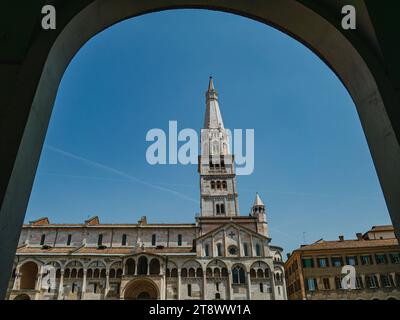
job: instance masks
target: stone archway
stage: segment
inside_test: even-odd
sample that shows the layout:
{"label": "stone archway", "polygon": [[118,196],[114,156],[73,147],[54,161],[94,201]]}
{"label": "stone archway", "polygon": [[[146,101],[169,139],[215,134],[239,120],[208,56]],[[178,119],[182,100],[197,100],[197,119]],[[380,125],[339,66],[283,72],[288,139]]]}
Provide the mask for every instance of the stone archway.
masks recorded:
{"label": "stone archway", "polygon": [[26,294],[19,294],[21,295],[17,295],[13,300],[31,300],[30,296]]}
{"label": "stone archway", "polygon": [[31,261],[24,263],[20,269],[21,276],[20,285],[20,289],[29,290],[34,290],[36,285],[36,280],[38,272],[38,268],[37,264]]}
{"label": "stone archway", "polygon": [[159,299],[159,290],[156,284],[152,280],[145,278],[139,278],[141,279],[136,279],[127,284],[126,288],[124,292],[124,300],[155,300]]}
{"label": "stone archway", "polygon": [[[400,123],[398,115],[399,96],[394,82],[387,71],[390,64],[385,64],[380,44],[374,33],[374,25],[368,14],[368,6],[363,1],[358,4],[358,13],[364,16],[356,32],[347,32],[341,29],[337,18],[340,11],[341,0],[329,6],[325,0],[320,4],[311,6],[300,0],[282,0],[276,1],[256,0],[252,1],[242,0],[229,1],[221,0],[208,1],[204,0],[155,0],[137,1],[87,0],[82,2],[65,1],[57,12],[57,29],[51,32],[39,29],[39,25],[27,25],[26,30],[35,30],[30,37],[20,37],[25,43],[16,42],[16,47],[23,48],[22,54],[14,54],[4,61],[0,78],[6,86],[1,98],[2,118],[0,129],[1,142],[0,149],[3,163],[0,169],[0,221],[1,231],[0,236],[2,260],[0,264],[0,298],[5,297],[16,248],[40,155],[56,94],[62,75],[76,52],[92,37],[106,28],[122,20],[152,12],[170,9],[193,8],[217,10],[241,15],[275,27],[303,43],[321,58],[336,74],[348,90],[356,106],[384,194],[397,237],[400,238],[400,198],[398,194],[400,187]],[[28,19],[22,14],[23,21],[15,21],[23,26],[26,21],[41,21],[35,18]]]}

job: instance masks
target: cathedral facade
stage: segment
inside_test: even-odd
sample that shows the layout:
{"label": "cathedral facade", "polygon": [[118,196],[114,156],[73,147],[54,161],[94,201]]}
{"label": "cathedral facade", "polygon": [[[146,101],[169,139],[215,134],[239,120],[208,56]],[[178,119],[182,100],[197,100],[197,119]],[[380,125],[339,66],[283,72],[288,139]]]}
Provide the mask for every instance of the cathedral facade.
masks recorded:
{"label": "cathedral facade", "polygon": [[211,77],[206,97],[205,123],[201,133],[201,153],[199,157],[198,170],[200,177],[200,213],[192,224],[150,224],[144,215],[136,224],[102,224],[96,216],[80,224],[53,224],[45,217],[24,225],[20,238],[8,292],[8,299],[55,299],[64,300],[99,299],[209,299],[240,299],[283,300],[287,299],[283,261],[281,248],[270,244],[265,205],[257,193],[249,214],[241,216],[239,212],[237,187],[234,163],[234,157],[230,152],[228,135],[223,123],[218,101],[218,96]]}

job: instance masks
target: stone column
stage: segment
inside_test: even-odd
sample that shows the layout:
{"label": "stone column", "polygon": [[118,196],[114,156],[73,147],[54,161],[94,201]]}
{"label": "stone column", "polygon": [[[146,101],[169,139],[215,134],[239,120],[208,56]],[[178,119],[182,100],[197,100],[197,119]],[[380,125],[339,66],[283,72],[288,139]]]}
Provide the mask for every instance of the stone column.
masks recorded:
{"label": "stone column", "polygon": [[203,283],[203,300],[206,300],[206,290],[207,292],[206,288],[207,284],[206,279],[206,272],[207,271],[203,270],[203,275],[202,279]]}
{"label": "stone column", "polygon": [[247,277],[248,293],[248,300],[249,300],[253,299],[251,297],[251,281],[250,272],[247,272]]}
{"label": "stone column", "polygon": [[275,273],[273,268],[271,269],[270,267],[270,276],[271,282],[270,280],[271,284],[270,282],[271,288],[271,297],[274,301],[276,299],[275,288],[276,290],[275,279]]}
{"label": "stone column", "polygon": [[391,273],[390,274],[391,279],[393,286],[396,288],[399,284],[400,286],[400,284],[397,283],[396,274],[397,273],[393,272]]}
{"label": "stone column", "polygon": [[147,274],[149,277],[150,273],[150,260],[148,260],[147,267]]}
{"label": "stone column", "polygon": [[254,256],[253,251],[253,238],[251,234],[250,237],[250,253],[249,251],[250,257],[253,257]]}
{"label": "stone column", "polygon": [[238,248],[238,256],[240,257],[242,256],[241,249],[241,240],[240,229],[237,229],[238,235],[238,244],[237,242]]}
{"label": "stone column", "polygon": [[81,300],[84,300],[85,299],[86,287],[87,271],[85,268],[83,272],[82,290],[81,296]]}
{"label": "stone column", "polygon": [[177,300],[181,300],[181,271],[182,270],[178,269],[177,276]]}
{"label": "stone column", "polygon": [[362,289],[366,289],[367,287],[366,279],[365,278],[365,274],[363,274],[361,275],[362,285]]}
{"label": "stone column", "polygon": [[380,274],[375,274],[377,282],[377,287],[380,288],[382,287],[380,276]]}
{"label": "stone column", "polygon": [[232,278],[232,271],[230,270],[228,270],[228,292],[229,294],[228,299],[231,300],[233,299],[233,295],[232,284],[233,283]]}
{"label": "stone column", "polygon": [[286,273],[282,272],[282,284],[283,282],[282,288],[283,292],[282,293],[284,300],[285,300],[289,299],[287,298],[287,294],[286,279],[285,274]]}
{"label": "stone column", "polygon": [[110,288],[109,281],[109,272],[107,269],[106,274],[106,283],[104,295],[104,298],[106,298],[108,294]]}
{"label": "stone column", "polygon": [[58,297],[56,298],[59,300],[63,300],[63,287],[64,273],[64,269],[61,269],[61,273],[59,285]]}
{"label": "stone column", "polygon": [[20,270],[19,266],[18,266],[15,271],[15,277],[13,286],[13,290],[19,290],[21,274],[20,275]]}

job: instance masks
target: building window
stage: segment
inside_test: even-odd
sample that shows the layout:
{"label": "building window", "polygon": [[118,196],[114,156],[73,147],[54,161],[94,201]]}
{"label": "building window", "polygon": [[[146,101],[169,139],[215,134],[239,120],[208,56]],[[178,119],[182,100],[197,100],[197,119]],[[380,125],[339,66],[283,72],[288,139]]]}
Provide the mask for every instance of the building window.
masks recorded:
{"label": "building window", "polygon": [[261,294],[262,293],[264,292],[264,288],[263,283],[260,283],[259,286]]}
{"label": "building window", "polygon": [[156,244],[156,234],[153,234],[152,237],[152,246],[155,246]]}
{"label": "building window", "polygon": [[40,245],[44,245],[45,239],[45,234],[42,234],[41,236]]}
{"label": "building window", "polygon": [[219,282],[217,282],[215,283],[216,287],[216,291],[219,291]]}
{"label": "building window", "polygon": [[227,190],[227,183],[228,182],[224,181],[223,180],[222,185],[223,190]]}
{"label": "building window", "polygon": [[376,263],[379,264],[385,264],[387,263],[387,259],[385,254],[376,254],[375,257]]}
{"label": "building window", "polygon": [[377,284],[378,284],[377,279],[375,275],[370,275],[365,277],[366,285],[369,288],[374,289],[372,288],[376,288],[378,287]]}
{"label": "building window", "polygon": [[338,290],[342,289],[342,277],[338,276],[336,278],[335,276],[335,281],[336,289]]}
{"label": "building window", "polygon": [[104,235],[100,234],[98,236],[98,246],[101,246],[103,242],[103,236]]}
{"label": "building window", "polygon": [[229,254],[232,255],[237,255],[237,247],[235,246],[230,246],[228,249]]}
{"label": "building window", "polygon": [[391,256],[390,257],[391,263],[396,264],[400,264],[400,253],[393,253],[389,255]]}
{"label": "building window", "polygon": [[215,188],[215,181],[211,181],[211,189],[214,190]]}
{"label": "building window", "polygon": [[323,278],[323,282],[324,290],[330,290],[330,283],[329,278]]}
{"label": "building window", "polygon": [[122,246],[126,246],[127,244],[127,236],[128,235],[124,234],[122,236]]}
{"label": "building window", "polygon": [[342,257],[332,257],[331,260],[332,262],[332,266],[337,267],[339,267],[343,265]]}
{"label": "building window", "polygon": [[191,297],[192,295],[192,289],[191,284],[188,284],[187,286],[188,296]]}
{"label": "building window", "polygon": [[306,259],[302,259],[303,267],[306,268],[313,268],[314,266],[314,262],[312,258],[304,258]]}
{"label": "building window", "polygon": [[388,275],[382,275],[380,276],[381,280],[381,283],[382,287],[391,287],[391,283],[390,279]]}
{"label": "building window", "polygon": [[220,204],[216,204],[216,213],[217,215],[221,213],[220,210]]}
{"label": "building window", "polygon": [[180,234],[178,234],[178,246],[182,246],[182,235]]}
{"label": "building window", "polygon": [[244,284],[245,282],[245,273],[243,268],[239,266],[232,268],[232,273],[233,283],[236,284]]}
{"label": "building window", "polygon": [[217,245],[217,256],[222,256],[222,245],[223,244],[219,243]]}
{"label": "building window", "polygon": [[209,254],[209,244],[206,244],[205,247],[205,256],[207,256],[208,258]]}
{"label": "building window", "polygon": [[359,276],[357,277],[356,278],[356,289],[363,289],[364,285],[363,287],[363,282],[361,277]]}
{"label": "building window", "polygon": [[217,293],[216,292],[215,297],[216,300],[220,300],[221,299],[220,294],[221,293]]}
{"label": "building window", "polygon": [[315,291],[317,290],[317,286],[316,279],[312,278],[308,278],[307,280],[306,278],[306,287],[307,291]]}
{"label": "building window", "polygon": [[260,244],[257,243],[255,247],[256,251],[256,256],[261,256],[261,248]]}
{"label": "building window", "polygon": [[247,243],[243,243],[243,248],[244,256],[249,256],[248,251],[248,244]]}
{"label": "building window", "polygon": [[221,214],[225,214],[225,205],[223,204],[220,205],[221,209]]}
{"label": "building window", "polygon": [[365,255],[361,256],[361,261],[362,265],[371,265],[372,263],[372,259],[370,255]]}
{"label": "building window", "polygon": [[356,266],[357,264],[357,257],[355,256],[350,256],[346,257],[346,263],[347,265]]}
{"label": "building window", "polygon": [[318,265],[321,269],[322,268],[328,267],[328,259],[326,258],[318,258]]}
{"label": "building window", "polygon": [[67,246],[70,246],[71,244],[72,236],[73,235],[69,234],[67,240]]}
{"label": "building window", "polygon": [[219,191],[221,188],[221,181],[217,181],[216,186]]}

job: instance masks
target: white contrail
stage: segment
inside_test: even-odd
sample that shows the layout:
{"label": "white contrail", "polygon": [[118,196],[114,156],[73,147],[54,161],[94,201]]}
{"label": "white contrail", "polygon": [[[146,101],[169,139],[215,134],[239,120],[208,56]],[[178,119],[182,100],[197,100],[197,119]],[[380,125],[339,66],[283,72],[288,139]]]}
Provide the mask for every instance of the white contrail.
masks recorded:
{"label": "white contrail", "polygon": [[140,179],[136,177],[114,168],[110,167],[89,159],[80,156],[60,149],[50,145],[45,145],[45,148],[76,160],[83,162],[92,166],[98,168],[108,171],[125,178],[130,181],[136,182],[158,190],[167,192],[172,194],[183,199],[193,202],[197,204],[199,203],[199,201],[184,194],[171,189],[160,186]]}

